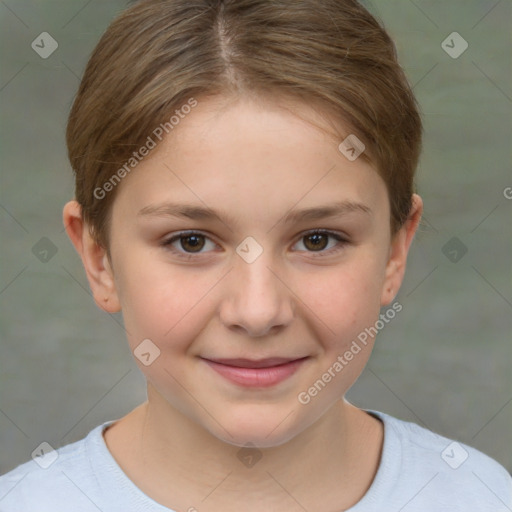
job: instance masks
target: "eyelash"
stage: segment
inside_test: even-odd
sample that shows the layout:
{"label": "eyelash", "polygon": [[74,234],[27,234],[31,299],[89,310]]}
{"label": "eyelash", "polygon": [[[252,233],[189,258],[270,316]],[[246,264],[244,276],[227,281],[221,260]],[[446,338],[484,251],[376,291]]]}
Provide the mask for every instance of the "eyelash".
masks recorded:
{"label": "eyelash", "polygon": [[[350,243],[346,238],[335,232],[327,230],[315,229],[302,234],[293,245],[305,238],[316,234],[325,235],[333,238],[339,242],[336,246],[328,250],[314,251],[300,251],[310,253],[314,255],[314,257],[322,257],[337,253]],[[189,260],[205,253],[189,253],[178,250],[171,245],[176,241],[192,236],[197,235],[204,237],[213,242],[207,235],[199,231],[185,231],[177,234],[168,239],[164,240],[161,245],[181,258]]]}

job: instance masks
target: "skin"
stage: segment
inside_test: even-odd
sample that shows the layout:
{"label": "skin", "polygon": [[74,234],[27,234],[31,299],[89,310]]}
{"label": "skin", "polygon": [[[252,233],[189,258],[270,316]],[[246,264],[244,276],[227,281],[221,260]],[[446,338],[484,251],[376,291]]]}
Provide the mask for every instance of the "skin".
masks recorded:
{"label": "skin", "polygon": [[[162,351],[148,367],[135,359],[148,382],[148,401],[111,426],[104,435],[109,450],[130,479],[150,497],[173,510],[225,511],[243,510],[331,511],[349,508],[363,497],[377,472],[384,432],[380,421],[348,403],[343,397],[361,373],[373,349],[373,338],[306,406],[297,400],[346,351],[359,334],[378,320],[381,307],[390,304],[402,284],[407,255],[422,213],[422,199],[415,194],[409,219],[395,236],[391,237],[389,200],[384,182],[371,165],[360,158],[351,162],[337,150],[341,139],[326,134],[327,118],[302,103],[243,98],[206,98],[119,184],[112,212],[110,255],[92,239],[75,200],[64,207],[64,221],[69,236],[80,255],[97,305],[109,313],[122,310],[131,351],[148,338]],[[246,389],[227,381],[211,369],[200,357],[261,359],[276,356],[308,359],[293,376],[270,388]],[[143,209],[168,202],[194,204],[225,214],[222,221],[138,214]],[[367,207],[370,211],[351,210],[338,217],[284,223],[287,213],[347,200]],[[253,237],[264,251],[253,263],[247,263],[235,250],[247,236]],[[251,469],[242,464],[236,454],[250,441],[263,457]],[[183,230],[199,230],[199,254],[185,237],[165,246],[161,244]],[[347,239],[342,245],[332,236],[320,237],[319,249],[304,232],[313,229],[329,230]]]}

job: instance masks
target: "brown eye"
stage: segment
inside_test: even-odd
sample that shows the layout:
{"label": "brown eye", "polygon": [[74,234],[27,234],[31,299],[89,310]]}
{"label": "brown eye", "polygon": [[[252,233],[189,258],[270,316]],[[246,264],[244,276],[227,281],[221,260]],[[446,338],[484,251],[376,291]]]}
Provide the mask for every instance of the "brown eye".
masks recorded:
{"label": "brown eye", "polygon": [[181,232],[170,238],[161,242],[161,245],[175,254],[180,257],[190,258],[194,255],[204,255],[216,247],[216,244],[209,237],[198,232]]}
{"label": "brown eye", "polygon": [[181,247],[186,251],[195,252],[199,252],[204,247],[205,243],[204,236],[200,235],[189,235],[187,236],[183,236],[179,238]]}
{"label": "brown eye", "polygon": [[304,245],[309,249],[313,251],[320,251],[326,248],[328,241],[329,235],[322,233],[314,233],[304,237],[305,243]]}
{"label": "brown eye", "polygon": [[320,257],[331,255],[345,248],[345,246],[349,245],[349,241],[339,234],[335,232],[320,230],[314,230],[302,236],[295,245],[303,245],[304,249],[299,248],[302,252],[311,253],[318,253],[314,255]]}

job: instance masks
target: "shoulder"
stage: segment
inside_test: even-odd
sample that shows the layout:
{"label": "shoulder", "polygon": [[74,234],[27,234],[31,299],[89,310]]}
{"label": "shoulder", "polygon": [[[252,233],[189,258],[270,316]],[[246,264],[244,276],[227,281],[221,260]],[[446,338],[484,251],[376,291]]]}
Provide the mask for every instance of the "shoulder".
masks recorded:
{"label": "shoulder", "polygon": [[33,460],[24,463],[0,477],[0,508],[2,512],[38,510],[40,512],[55,511],[55,505],[73,504],[73,510],[77,512],[97,510],[95,506],[90,502],[94,500],[95,489],[94,472],[87,447],[94,438],[100,436],[104,426],[100,425],[90,432],[86,438],[53,451],[49,445],[42,451],[40,456],[35,456]]}
{"label": "shoulder", "polygon": [[385,427],[385,443],[381,462],[396,473],[393,476],[395,490],[410,501],[411,510],[430,510],[421,506],[424,501],[426,507],[435,503],[439,510],[459,510],[504,511],[512,508],[512,476],[498,462],[476,449],[445,437],[413,423],[404,421],[376,411],[369,411],[381,418]]}
{"label": "shoulder", "polygon": [[[466,474],[468,470],[472,473],[477,469],[481,472],[503,482],[510,482],[511,477],[505,468],[492,458],[480,451],[466,444],[450,439],[411,422],[404,421],[388,416],[388,422],[402,442],[403,446],[407,448],[409,453],[421,455],[424,462],[429,462],[435,467],[450,475],[456,475],[459,469],[464,469],[459,474]],[[408,458],[406,453],[404,458]]]}

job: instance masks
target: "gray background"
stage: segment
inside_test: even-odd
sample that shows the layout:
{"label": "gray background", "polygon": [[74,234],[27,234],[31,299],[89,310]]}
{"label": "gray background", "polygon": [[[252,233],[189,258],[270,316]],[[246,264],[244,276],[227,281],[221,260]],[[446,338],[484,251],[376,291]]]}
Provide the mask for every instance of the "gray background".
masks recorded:
{"label": "gray background", "polygon": [[[424,222],[411,250],[406,279],[397,298],[405,308],[381,333],[370,364],[346,397],[358,406],[380,410],[479,448],[512,471],[511,286],[511,201],[503,193],[512,183],[510,164],[512,94],[510,24],[512,20],[511,0],[410,1],[406,0],[365,2],[383,21],[397,43],[400,58],[421,105],[426,129],[424,150],[416,181],[426,207]],[[73,197],[74,183],[63,140],[68,111],[90,52],[114,15],[127,4],[123,1],[0,0],[0,46],[2,69],[0,80],[1,135],[1,177],[0,216],[2,233],[0,287],[1,314],[0,395],[0,473],[29,459],[32,451],[44,440],[56,447],[80,439],[99,423],[122,416],[145,399],[144,379],[136,367],[126,343],[120,315],[111,316],[95,308],[81,263],[62,227],[61,213],[64,203]],[[57,40],[60,47],[47,59],[40,58],[31,47],[32,41],[45,30]],[[450,57],[440,45],[453,30],[459,32],[470,46],[457,60]],[[464,254],[455,246],[442,249],[455,236],[468,251]],[[42,247],[48,249],[47,262],[37,259]]]}

